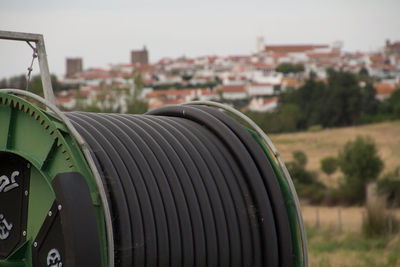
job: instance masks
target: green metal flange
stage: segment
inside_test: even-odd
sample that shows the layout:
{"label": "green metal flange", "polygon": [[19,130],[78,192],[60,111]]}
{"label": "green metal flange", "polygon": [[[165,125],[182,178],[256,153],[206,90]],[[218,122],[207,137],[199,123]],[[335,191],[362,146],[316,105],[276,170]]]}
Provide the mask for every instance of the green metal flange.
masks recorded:
{"label": "green metal flange", "polygon": [[[107,247],[103,208],[96,183],[91,170],[75,139],[65,125],[55,116],[40,109],[36,106],[21,98],[4,92],[0,92],[0,153],[12,155],[26,161],[30,174],[29,185],[25,193],[28,198],[27,218],[26,229],[21,229],[20,235],[24,236],[22,243],[18,245],[10,255],[0,260],[0,266],[10,267],[15,266],[32,266],[32,254],[31,247],[55,199],[55,195],[51,183],[56,174],[67,172],[78,172],[84,176],[89,188],[96,215],[98,231],[100,235],[102,262],[102,266],[107,266]],[[11,223],[6,224],[0,219],[0,226],[3,231],[5,224],[10,228]],[[6,204],[0,202],[0,209]],[[0,195],[6,192],[0,190]],[[0,168],[0,177],[3,175]],[[0,248],[2,241],[0,237]]]}

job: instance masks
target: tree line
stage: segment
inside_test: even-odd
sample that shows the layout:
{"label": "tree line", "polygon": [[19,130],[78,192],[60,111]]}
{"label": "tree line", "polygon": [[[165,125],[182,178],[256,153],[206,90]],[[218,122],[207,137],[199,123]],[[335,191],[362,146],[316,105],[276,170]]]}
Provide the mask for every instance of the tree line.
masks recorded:
{"label": "tree line", "polygon": [[370,77],[360,74],[358,75],[347,72],[330,69],[327,71],[328,77],[326,81],[317,80],[313,75],[305,81],[304,85],[297,89],[289,88],[284,92],[279,95],[278,107],[274,112],[268,113],[247,112],[248,115],[259,124],[265,131],[274,133],[279,132],[287,132],[312,129],[316,127],[321,128],[351,126],[369,123],[389,120],[400,119],[400,90],[396,90],[389,98],[383,101],[376,100],[376,92],[373,86],[373,81]]}

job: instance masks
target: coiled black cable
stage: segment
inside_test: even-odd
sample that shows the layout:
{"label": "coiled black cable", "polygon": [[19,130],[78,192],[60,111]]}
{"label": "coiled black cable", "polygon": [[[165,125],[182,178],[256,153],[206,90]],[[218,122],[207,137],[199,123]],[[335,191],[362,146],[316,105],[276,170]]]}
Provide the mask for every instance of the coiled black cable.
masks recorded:
{"label": "coiled black cable", "polygon": [[100,173],[110,201],[115,241],[115,266],[121,266],[293,266],[292,243],[287,212],[277,179],[262,149],[245,128],[225,114],[215,109],[189,106],[171,106],[154,110],[145,115],[99,114],[76,112],[66,114],[90,148]]}

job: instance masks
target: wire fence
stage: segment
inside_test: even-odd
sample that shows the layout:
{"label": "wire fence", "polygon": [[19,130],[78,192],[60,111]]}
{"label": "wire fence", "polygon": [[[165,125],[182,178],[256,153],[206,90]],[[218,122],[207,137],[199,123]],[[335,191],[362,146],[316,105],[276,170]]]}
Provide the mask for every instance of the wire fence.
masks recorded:
{"label": "wire fence", "polygon": [[[307,225],[314,228],[327,227],[339,233],[346,232],[357,232],[362,230],[363,224],[367,218],[367,211],[365,207],[336,207],[314,206],[302,205],[302,211],[304,220]],[[400,209],[387,209],[386,212],[387,216],[385,218],[389,235],[393,234],[395,221],[400,219]]]}

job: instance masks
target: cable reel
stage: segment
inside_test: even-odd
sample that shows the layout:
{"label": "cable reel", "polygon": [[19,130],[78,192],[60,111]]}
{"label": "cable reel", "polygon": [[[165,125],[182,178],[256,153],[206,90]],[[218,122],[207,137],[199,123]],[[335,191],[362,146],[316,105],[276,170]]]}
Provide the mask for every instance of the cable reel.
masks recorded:
{"label": "cable reel", "polygon": [[53,112],[44,111],[13,93],[34,97],[26,92],[7,90],[0,93],[0,160],[0,266],[265,266],[307,266],[307,260],[303,224],[298,209],[298,201],[285,172],[274,158],[276,150],[268,148],[262,136],[242,125],[220,110],[200,103],[159,108],[143,115],[101,114],[79,112],[63,113],[46,101],[35,96]]}

